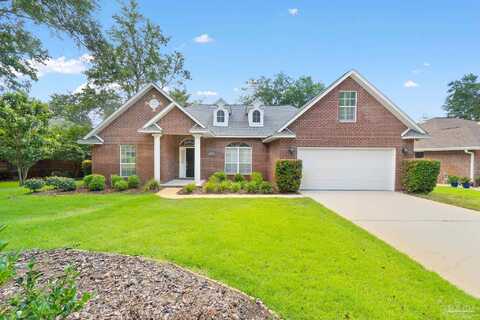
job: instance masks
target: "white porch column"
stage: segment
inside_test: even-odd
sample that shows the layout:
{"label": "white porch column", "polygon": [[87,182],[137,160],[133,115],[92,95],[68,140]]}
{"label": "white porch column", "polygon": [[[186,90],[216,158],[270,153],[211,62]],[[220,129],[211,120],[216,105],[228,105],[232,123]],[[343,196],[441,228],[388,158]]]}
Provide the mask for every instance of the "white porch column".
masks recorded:
{"label": "white porch column", "polygon": [[161,146],[160,139],[162,135],[160,134],[153,134],[154,142],[154,179],[160,182],[160,169],[161,163],[160,159],[161,151]]}
{"label": "white porch column", "polygon": [[201,135],[194,135],[194,146],[195,150],[194,155],[194,176],[196,185],[199,186],[201,185],[201,139]]}

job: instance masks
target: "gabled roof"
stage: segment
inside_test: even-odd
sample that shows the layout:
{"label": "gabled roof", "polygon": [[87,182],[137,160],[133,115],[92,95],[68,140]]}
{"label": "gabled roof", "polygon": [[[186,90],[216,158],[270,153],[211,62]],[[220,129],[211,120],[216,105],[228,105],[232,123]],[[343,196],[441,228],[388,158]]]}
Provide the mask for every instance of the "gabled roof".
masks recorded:
{"label": "gabled roof", "polygon": [[100,132],[110,124],[122,114],[130,107],[142,97],[150,89],[154,88],[158,91],[170,101],[172,105],[178,108],[189,116],[193,121],[202,126],[197,120],[186,112],[184,108],[177,103],[171,96],[158,86],[154,83],[150,83],[143,88],[126,102],[118,109],[114,112],[101,123],[96,127],[89,132],[82,140],[87,140],[96,135]]}
{"label": "gabled roof", "polygon": [[480,149],[480,124],[475,121],[453,118],[445,118],[440,117],[436,118],[433,118],[422,123],[422,127],[429,132],[431,138],[415,142],[414,151],[437,151],[460,150],[465,150]]}
{"label": "gabled roof", "polygon": [[324,90],[317,96],[305,104],[302,108],[298,110],[297,114],[296,114],[277,130],[280,132],[287,128],[292,123],[324,97],[347,78],[350,77],[358,83],[368,92],[374,97],[398,119],[409,128],[413,129],[422,134],[428,134],[406,114],[390,100],[355,70],[350,70],[335,81]]}

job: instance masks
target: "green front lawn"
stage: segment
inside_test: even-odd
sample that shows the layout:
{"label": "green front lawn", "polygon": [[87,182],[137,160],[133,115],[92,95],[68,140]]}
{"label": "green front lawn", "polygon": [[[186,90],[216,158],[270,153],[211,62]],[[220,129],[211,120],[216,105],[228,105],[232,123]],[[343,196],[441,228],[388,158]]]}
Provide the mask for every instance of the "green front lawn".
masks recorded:
{"label": "green front lawn", "polygon": [[55,196],[27,195],[24,190],[11,184],[0,184],[0,221],[9,225],[4,235],[10,242],[10,247],[15,249],[69,247],[144,256],[174,262],[228,284],[262,300],[271,308],[287,319],[458,319],[459,314],[448,311],[460,308],[475,311],[474,317],[480,315],[480,301],[464,293],[384,243],[310,199],[211,199],[165,200],[151,194],[84,194]]}
{"label": "green front lawn", "polygon": [[480,211],[480,191],[469,189],[465,189],[460,186],[455,188],[448,186],[437,186],[431,194],[425,195],[421,195],[421,197],[435,201],[441,202],[457,206],[475,210]]}

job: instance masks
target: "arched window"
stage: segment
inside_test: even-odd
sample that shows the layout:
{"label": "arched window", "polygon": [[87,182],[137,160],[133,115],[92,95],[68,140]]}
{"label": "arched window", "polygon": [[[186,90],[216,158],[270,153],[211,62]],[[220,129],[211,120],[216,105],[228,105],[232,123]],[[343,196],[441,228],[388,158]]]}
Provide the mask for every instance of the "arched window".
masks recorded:
{"label": "arched window", "polygon": [[194,147],[194,140],[190,138],[185,138],[187,139],[182,140],[179,146],[182,147]]}
{"label": "arched window", "polygon": [[218,110],[216,114],[216,119],[217,123],[224,123],[225,121],[225,111],[223,110]]}
{"label": "arched window", "polygon": [[253,123],[260,123],[261,121],[261,114],[259,110],[254,110],[252,115],[252,119]]}
{"label": "arched window", "polygon": [[245,175],[250,175],[252,171],[252,150],[251,146],[245,143],[231,143],[225,147],[225,172],[228,174],[234,174],[239,173]]}

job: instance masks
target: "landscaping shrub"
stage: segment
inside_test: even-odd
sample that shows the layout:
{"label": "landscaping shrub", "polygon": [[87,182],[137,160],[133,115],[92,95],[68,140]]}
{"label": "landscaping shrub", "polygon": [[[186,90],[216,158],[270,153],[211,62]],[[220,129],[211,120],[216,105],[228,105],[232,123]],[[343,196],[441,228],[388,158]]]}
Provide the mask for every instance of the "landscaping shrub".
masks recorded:
{"label": "landscaping shrub", "polygon": [[242,174],[238,173],[234,175],[233,180],[235,182],[240,182],[245,181],[245,177]]}
{"label": "landscaping shrub", "polygon": [[245,186],[245,190],[249,193],[257,193],[259,191],[260,183],[259,183],[255,181],[249,181]]}
{"label": "landscaping shrub", "polygon": [[49,176],[44,179],[47,186],[50,186],[54,188],[55,189],[57,189],[59,184],[60,179],[64,177],[53,176]]}
{"label": "landscaping shrub", "polygon": [[150,191],[155,192],[159,190],[160,188],[160,184],[157,180],[153,179],[151,179],[147,181],[144,186],[144,191]]}
{"label": "landscaping shrub", "polygon": [[277,160],[275,170],[275,178],[277,187],[280,192],[284,193],[293,192],[297,192],[300,187],[302,176],[302,160]]}
{"label": "landscaping shrub", "polygon": [[93,178],[93,174],[88,175],[84,176],[83,181],[84,187],[88,188],[89,185]]}
{"label": "landscaping shrub", "polygon": [[466,188],[470,188],[471,184],[471,182],[470,178],[466,177],[460,177],[459,181],[465,189]]}
{"label": "landscaping shrub", "polygon": [[266,181],[264,181],[259,184],[259,192],[265,194],[269,194],[273,193],[273,189],[272,184]]}
{"label": "landscaping shrub", "polygon": [[35,178],[31,178],[33,179],[27,179],[24,183],[24,187],[28,188],[31,192],[36,192],[42,188],[45,184],[44,180]]}
{"label": "landscaping shrub", "polygon": [[476,177],[475,180],[475,184],[477,187],[480,186],[480,176],[478,177]]}
{"label": "landscaping shrub", "polygon": [[120,181],[124,180],[124,178],[118,175],[111,175],[110,178],[110,184],[113,189],[115,185],[118,181]]}
{"label": "landscaping shrub", "polygon": [[448,175],[447,180],[448,184],[458,184],[460,180],[460,177],[453,175],[449,176]]}
{"label": "landscaping shrub", "polygon": [[63,177],[55,177],[58,179],[55,179],[55,184],[54,188],[61,191],[72,191],[76,190],[76,186],[77,187],[74,179],[73,178]]}
{"label": "landscaping shrub", "polygon": [[[4,241],[0,239],[0,286],[1,286],[13,277],[16,273],[15,266],[18,256],[17,254],[12,252],[6,253],[2,253],[5,249],[8,243],[8,242]],[[7,227],[5,225],[0,225],[0,233]],[[0,315],[1,317],[1,310]]]}
{"label": "landscaping shrub", "polygon": [[242,185],[241,182],[234,182],[233,184],[232,182],[231,188],[231,192],[237,193],[238,192],[242,189]]}
{"label": "landscaping shrub", "polygon": [[233,182],[229,180],[225,180],[219,184],[219,191],[222,192],[231,192],[233,186]]}
{"label": "landscaping shrub", "polygon": [[97,174],[93,174],[90,182],[87,186],[90,191],[101,191],[105,189],[105,177],[102,175]]}
{"label": "landscaping shrub", "polygon": [[203,186],[203,191],[206,193],[218,193],[219,191],[219,185],[217,182],[211,181],[207,181]]}
{"label": "landscaping shrub", "polygon": [[223,181],[227,180],[227,176],[225,172],[221,171],[217,172],[216,172],[210,176],[209,181],[214,182],[221,183]]}
{"label": "landscaping shrub", "polygon": [[128,189],[128,182],[122,179],[116,181],[113,187],[116,191],[123,191]]}
{"label": "landscaping shrub", "polygon": [[140,184],[140,180],[138,176],[136,175],[132,175],[127,178],[128,185],[129,186],[127,187],[131,189],[138,188]]}
{"label": "landscaping shrub", "polygon": [[0,319],[66,319],[70,314],[80,311],[90,298],[90,293],[85,293],[81,295],[77,292],[77,286],[76,281],[79,274],[73,267],[69,266],[65,267],[64,274],[53,280],[49,280],[46,286],[40,284],[39,281],[42,277],[42,273],[34,269],[34,262],[29,262],[27,266],[27,271],[25,275],[17,278],[16,282],[20,289],[20,293],[15,295],[7,301],[8,305],[4,310],[0,310]]}
{"label": "landscaping shrub", "polygon": [[264,181],[262,173],[258,172],[252,172],[251,176],[250,181],[253,181],[259,184],[260,183]]}
{"label": "landscaping shrub", "polygon": [[72,191],[76,190],[76,184],[74,179],[73,178],[54,176],[49,177],[45,178],[46,185],[53,187],[55,190],[66,191]]}
{"label": "landscaping shrub", "polygon": [[85,176],[88,175],[92,174],[92,161],[90,160],[83,160],[81,164],[81,168],[83,173]]}
{"label": "landscaping shrub", "polygon": [[193,192],[196,188],[196,184],[194,183],[190,183],[186,185],[184,186],[183,186],[182,190],[184,193],[188,193],[189,194]]}
{"label": "landscaping shrub", "polygon": [[435,188],[437,180],[440,170],[440,162],[435,160],[404,160],[403,163],[403,176],[402,180],[404,191],[411,193],[430,193]]}

